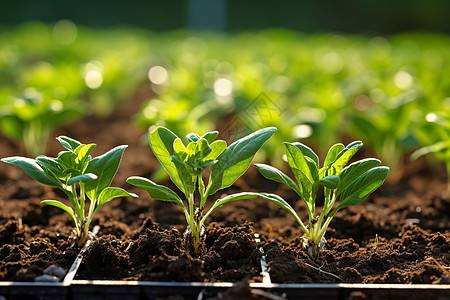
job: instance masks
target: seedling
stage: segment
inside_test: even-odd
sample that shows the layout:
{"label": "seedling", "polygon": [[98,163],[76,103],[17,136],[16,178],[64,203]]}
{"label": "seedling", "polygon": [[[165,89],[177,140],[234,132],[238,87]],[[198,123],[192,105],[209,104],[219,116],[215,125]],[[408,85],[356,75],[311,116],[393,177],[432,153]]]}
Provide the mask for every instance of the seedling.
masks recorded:
{"label": "seedling", "polygon": [[[134,176],[127,179],[130,184],[140,187],[146,190],[153,199],[173,202],[180,205],[185,215],[188,226],[184,235],[185,239],[186,250],[193,255],[198,256],[204,252],[203,242],[205,237],[204,228],[204,223],[207,217],[217,208],[229,202],[241,199],[257,198],[259,194],[246,192],[229,195],[217,200],[208,211],[204,213],[205,205],[208,197],[220,190],[230,186],[246,171],[255,155],[264,143],[277,129],[273,127],[264,128],[240,139],[228,146],[225,141],[221,140],[214,141],[218,134],[217,131],[209,132],[201,136],[192,132],[185,137],[189,140],[188,146],[184,145],[181,139],[171,131],[163,127],[159,127],[149,134],[150,145],[154,153],[174,183],[184,195],[186,200],[184,201],[173,191],[165,186],[159,185],[148,179]],[[207,186],[205,186],[203,175],[207,166],[212,166],[208,178]],[[197,188],[200,199],[196,201],[194,195]]]}
{"label": "seedling", "polygon": [[64,102],[46,97],[34,89],[27,89],[24,97],[20,98],[9,97],[4,105],[0,105],[0,127],[4,134],[12,138],[22,142],[28,155],[35,156],[45,152],[49,136],[54,129],[70,122],[81,116],[81,110],[74,105],[69,104],[70,102]]}
{"label": "seedling", "polygon": [[[388,167],[381,166],[376,168],[382,161],[373,158],[363,159],[346,166],[349,161],[353,156],[363,145],[361,141],[355,141],[346,146],[339,143],[332,146],[329,150],[322,167],[319,169],[319,159],[312,149],[301,143],[285,143],[288,162],[297,181],[297,183],[281,171],[271,166],[263,164],[254,164],[264,177],[287,185],[297,193],[305,203],[310,224],[305,225],[292,207],[279,196],[273,195],[279,199],[276,203],[293,215],[305,233],[303,240],[303,245],[307,250],[309,256],[313,259],[317,258],[320,252],[324,247],[326,241],[324,237],[327,228],[336,212],[345,207],[361,203],[371,193],[383,183],[389,171]],[[324,206],[320,214],[316,216],[316,197],[319,186],[324,186]],[[335,202],[339,197],[339,204],[333,208]]]}
{"label": "seedling", "polygon": [[[120,188],[110,186],[119,166],[124,151],[127,146],[119,146],[114,148],[100,156],[93,158],[90,155],[96,144],[83,144],[75,140],[65,136],[59,136],[57,139],[66,150],[59,153],[56,158],[47,157],[42,155],[34,159],[19,156],[3,158],[2,161],[22,168],[27,174],[40,183],[61,189],[69,198],[71,205],[70,207],[59,201],[53,200],[45,200],[40,203],[55,206],[67,212],[73,219],[75,223],[75,243],[77,247],[83,246],[89,237],[89,226],[96,211],[105,203],[115,198],[128,196],[137,197],[137,195],[128,192]],[[87,198],[90,200],[87,216],[85,211]]]}
{"label": "seedling", "polygon": [[411,158],[413,160],[425,155],[432,154],[445,163],[447,174],[448,189],[450,192],[450,115],[443,113],[429,113],[426,117],[426,122],[424,122],[416,132],[416,134],[420,141],[427,146],[422,147],[412,153]]}

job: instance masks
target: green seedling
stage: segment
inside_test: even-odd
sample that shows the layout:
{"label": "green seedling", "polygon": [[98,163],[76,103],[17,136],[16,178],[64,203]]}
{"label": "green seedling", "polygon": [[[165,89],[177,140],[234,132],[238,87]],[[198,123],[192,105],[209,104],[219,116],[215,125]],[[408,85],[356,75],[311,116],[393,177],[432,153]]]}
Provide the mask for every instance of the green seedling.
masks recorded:
{"label": "green seedling", "polygon": [[429,113],[426,117],[426,122],[420,125],[420,126],[416,132],[418,138],[425,146],[420,148],[411,154],[411,159],[414,160],[425,155],[432,154],[445,163],[447,174],[448,190],[450,190],[450,114],[440,113]]}
{"label": "green seedling", "polygon": [[[148,179],[134,176],[127,179],[130,184],[140,187],[146,190],[153,199],[173,202],[180,205],[185,215],[188,226],[184,236],[185,240],[186,250],[193,255],[197,256],[204,253],[203,243],[205,238],[204,229],[204,223],[207,217],[217,208],[229,202],[241,199],[248,199],[258,197],[258,193],[239,193],[226,196],[217,200],[205,214],[204,210],[207,198],[220,190],[231,186],[249,167],[256,153],[264,143],[277,129],[273,127],[264,128],[240,139],[228,146],[225,141],[221,140],[214,141],[218,134],[217,131],[209,132],[201,136],[192,132],[186,136],[189,141],[188,146],[184,145],[181,139],[171,131],[163,127],[159,127],[149,134],[150,145],[155,155],[169,175],[173,182],[185,196],[185,202],[180,198],[177,193],[165,186],[159,185]],[[208,165],[211,166],[206,187],[203,175]],[[195,200],[194,194],[197,195],[196,190],[198,190],[199,200]]]}
{"label": "green seedling", "polygon": [[66,103],[59,100],[48,98],[34,89],[27,89],[25,97],[19,98],[9,97],[2,106],[0,104],[0,128],[5,135],[22,142],[28,155],[32,156],[36,156],[45,152],[48,139],[52,131],[58,127],[71,122],[81,116],[81,112],[79,108],[66,102]]}
{"label": "green seedling", "polygon": [[[110,186],[119,166],[124,151],[127,146],[119,146],[114,148],[100,156],[92,158],[90,154],[96,145],[94,144],[83,144],[75,140],[65,136],[60,136],[57,139],[66,150],[59,153],[57,157],[53,158],[45,156],[39,156],[34,159],[19,156],[3,158],[2,161],[22,168],[27,174],[40,183],[53,187],[59,188],[69,197],[71,206],[68,206],[59,201],[53,200],[45,200],[40,202],[57,207],[67,212],[73,219],[75,223],[75,243],[77,247],[81,247],[85,244],[89,237],[89,226],[96,211],[105,203],[115,198],[128,196],[137,197],[137,195],[128,192],[120,188]],[[90,206],[86,207],[86,202],[88,198],[90,201]],[[87,208],[88,213],[85,212],[85,208]]]}
{"label": "green seedling", "polygon": [[[254,164],[264,177],[287,185],[299,195],[306,205],[309,220],[309,224],[305,225],[293,208],[277,195],[272,196],[280,199],[276,203],[293,215],[305,233],[303,240],[303,246],[307,249],[309,257],[316,259],[326,243],[324,235],[334,215],[341,209],[348,206],[353,206],[362,202],[371,193],[382,184],[389,172],[389,167],[378,166],[382,161],[373,158],[363,159],[346,166],[349,161],[353,156],[363,145],[361,141],[355,141],[346,146],[339,143],[332,146],[329,150],[322,167],[319,169],[319,159],[312,149],[301,143],[285,143],[288,162],[297,181],[297,183],[281,171],[271,166],[263,164]],[[324,187],[324,205],[320,214],[316,215],[316,207],[317,203],[316,196],[320,185]],[[339,204],[334,208],[335,202],[339,197]]]}

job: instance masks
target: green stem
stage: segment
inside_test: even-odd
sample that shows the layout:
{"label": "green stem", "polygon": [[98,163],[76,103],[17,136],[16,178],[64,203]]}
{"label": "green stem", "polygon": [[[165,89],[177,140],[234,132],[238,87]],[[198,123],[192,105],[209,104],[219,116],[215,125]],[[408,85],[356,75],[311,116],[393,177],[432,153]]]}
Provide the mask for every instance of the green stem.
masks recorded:
{"label": "green stem", "polygon": [[205,194],[205,186],[203,181],[202,176],[200,173],[197,177],[198,179],[199,191],[201,199],[200,204],[200,210],[202,210],[206,201],[206,197],[207,198]]}

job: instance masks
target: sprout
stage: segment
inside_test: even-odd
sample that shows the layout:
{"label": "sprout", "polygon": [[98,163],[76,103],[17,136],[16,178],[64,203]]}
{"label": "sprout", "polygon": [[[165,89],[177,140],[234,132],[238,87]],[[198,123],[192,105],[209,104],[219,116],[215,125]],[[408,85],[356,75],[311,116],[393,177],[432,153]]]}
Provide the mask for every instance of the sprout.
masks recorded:
{"label": "sprout", "polygon": [[[104,204],[114,198],[128,196],[137,197],[137,195],[128,192],[120,188],[114,187],[109,187],[116,173],[124,151],[127,146],[119,146],[98,157],[92,158],[90,154],[96,145],[94,144],[83,144],[75,140],[65,136],[60,136],[57,139],[66,150],[59,153],[57,157],[53,158],[42,155],[34,159],[23,157],[9,157],[1,159],[2,161],[22,168],[27,174],[40,183],[60,189],[69,197],[71,206],[68,206],[61,202],[54,200],[45,200],[40,203],[55,206],[67,212],[73,219],[75,223],[75,230],[76,236],[75,243],[77,247],[82,247],[86,242],[89,237],[89,226],[96,211]],[[90,206],[86,208],[86,200],[90,199]],[[86,216],[85,208],[89,211]]]}
{"label": "sprout", "polygon": [[[361,203],[371,193],[383,183],[389,172],[389,167],[377,167],[382,161],[372,158],[360,160],[346,166],[349,161],[353,156],[363,145],[361,141],[355,141],[345,147],[340,143],[332,146],[329,150],[322,167],[319,169],[319,159],[312,149],[301,143],[285,143],[288,162],[297,181],[297,183],[278,169],[264,164],[254,164],[265,178],[288,185],[293,190],[301,197],[305,204],[308,214],[309,222],[306,226],[291,206],[279,196],[271,195],[279,201],[273,201],[293,215],[296,219],[305,233],[303,240],[303,245],[307,250],[309,256],[313,259],[317,258],[320,252],[324,247],[326,241],[324,237],[327,228],[336,212],[345,207]],[[324,186],[324,206],[320,214],[316,216],[316,197],[319,186]],[[333,207],[339,196],[339,205]]]}
{"label": "sprout", "polygon": [[[186,250],[193,255],[198,256],[204,252],[204,223],[207,217],[217,208],[229,202],[241,199],[248,199],[260,196],[259,194],[246,192],[229,195],[217,200],[205,214],[204,209],[207,198],[220,190],[231,186],[247,169],[256,153],[264,143],[277,129],[273,127],[262,129],[240,139],[229,146],[222,140],[214,141],[218,134],[217,131],[209,132],[201,136],[192,132],[185,137],[190,141],[186,146],[179,137],[169,130],[163,127],[159,127],[149,134],[150,145],[154,153],[175,184],[185,196],[185,202],[173,191],[165,186],[159,185],[148,179],[134,176],[127,179],[130,184],[140,187],[146,190],[153,199],[173,202],[181,206],[185,215],[188,226],[185,235]],[[208,166],[212,166],[206,186],[202,175]],[[199,202],[194,200],[194,194],[197,188],[200,196]],[[199,205],[195,206],[196,201]]]}

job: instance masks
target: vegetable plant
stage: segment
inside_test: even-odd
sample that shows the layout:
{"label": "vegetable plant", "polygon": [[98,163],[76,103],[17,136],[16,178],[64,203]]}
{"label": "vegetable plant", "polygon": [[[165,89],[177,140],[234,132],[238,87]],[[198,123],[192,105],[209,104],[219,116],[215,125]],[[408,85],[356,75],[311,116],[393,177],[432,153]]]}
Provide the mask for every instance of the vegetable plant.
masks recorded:
{"label": "vegetable plant", "polygon": [[[155,155],[170,177],[173,182],[184,195],[185,201],[175,192],[167,187],[157,184],[146,178],[134,176],[127,179],[130,184],[140,187],[146,190],[153,199],[173,202],[180,205],[185,215],[188,226],[184,236],[187,251],[196,257],[204,252],[203,242],[205,237],[204,228],[204,223],[207,217],[217,208],[229,202],[241,199],[257,198],[259,194],[246,192],[229,195],[217,200],[207,212],[204,211],[207,198],[220,190],[231,186],[249,167],[256,153],[264,143],[277,129],[273,127],[265,128],[254,132],[236,141],[227,147],[226,141],[220,140],[214,141],[218,134],[217,130],[209,132],[201,136],[192,132],[186,136],[189,142],[186,146],[179,137],[167,128],[159,127],[149,134],[150,145]],[[211,166],[210,173],[205,175],[207,166]],[[199,199],[195,199],[196,191],[198,191]],[[206,186],[203,174],[208,180]]]}
{"label": "vegetable plant", "polygon": [[416,134],[419,140],[425,145],[412,153],[411,158],[413,160],[425,155],[432,154],[445,163],[447,174],[448,188],[450,191],[450,114],[442,112],[440,113],[430,113],[425,117],[426,122],[423,122],[416,131]]}
{"label": "vegetable plant", "polygon": [[[90,154],[97,144],[83,144],[71,138],[60,135],[57,139],[66,150],[59,153],[56,158],[49,157],[42,155],[33,159],[19,156],[3,158],[2,161],[22,168],[27,174],[40,183],[61,189],[70,199],[70,207],[57,200],[43,200],[41,203],[57,207],[67,212],[73,219],[75,223],[75,237],[74,246],[80,247],[84,245],[89,237],[89,226],[96,211],[105,203],[115,198],[129,196],[136,197],[138,196],[117,187],[109,187],[118,169],[123,153],[127,146],[123,145],[114,148],[102,155],[94,158]],[[87,200],[91,201],[89,207],[85,204]]]}
{"label": "vegetable plant", "polygon": [[47,98],[41,93],[34,89],[29,88],[25,92],[25,96],[20,98],[11,97],[4,100],[0,99],[0,128],[4,134],[12,138],[22,141],[28,155],[35,156],[45,152],[49,136],[54,129],[77,119],[82,113],[80,109],[66,101],[66,103],[52,98]]}
{"label": "vegetable plant", "polygon": [[[300,225],[304,232],[303,245],[307,250],[310,257],[315,259],[324,247],[326,241],[324,237],[326,230],[335,214],[341,209],[348,206],[353,206],[362,202],[371,193],[382,184],[389,172],[389,168],[384,166],[377,166],[382,162],[374,158],[363,159],[346,166],[355,153],[363,146],[362,142],[356,141],[345,146],[340,143],[333,145],[329,150],[321,168],[319,168],[319,159],[312,149],[301,143],[285,143],[288,162],[296,179],[297,183],[281,171],[271,166],[263,164],[254,164],[261,174],[268,179],[285,184],[297,193],[305,203],[308,215],[309,223],[305,225],[293,208],[285,201],[278,196],[278,201],[273,201],[293,215]],[[319,215],[316,211],[317,201],[316,196],[320,186],[324,186],[324,206]],[[338,198],[339,204],[334,206]]]}

